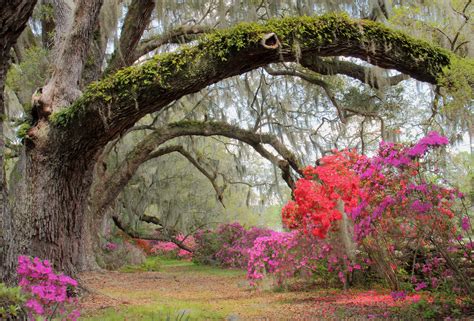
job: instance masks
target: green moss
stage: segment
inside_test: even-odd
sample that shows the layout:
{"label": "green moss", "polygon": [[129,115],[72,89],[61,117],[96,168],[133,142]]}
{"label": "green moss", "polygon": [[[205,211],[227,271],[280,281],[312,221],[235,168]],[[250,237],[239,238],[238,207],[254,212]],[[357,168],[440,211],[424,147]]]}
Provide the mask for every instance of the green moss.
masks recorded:
{"label": "green moss", "polygon": [[467,105],[472,104],[472,100],[474,99],[474,59],[470,58],[461,58],[452,54],[450,65],[443,68],[442,72],[438,78],[438,83],[445,88],[451,98],[446,103],[448,109],[457,109],[465,107]]}
{"label": "green moss", "polygon": [[206,72],[210,68],[215,68],[216,62],[225,61],[241,50],[255,48],[265,34],[271,32],[275,33],[285,50],[292,50],[296,47],[311,49],[317,51],[319,47],[338,42],[363,44],[369,51],[373,43],[379,46],[393,46],[399,53],[408,54],[413,58],[412,64],[422,61],[429,68],[429,72],[434,78],[441,72],[442,68],[450,64],[450,55],[445,51],[426,42],[414,39],[400,32],[391,30],[383,25],[372,21],[353,20],[344,14],[329,14],[318,17],[292,17],[270,20],[264,24],[254,23],[241,23],[232,28],[215,31],[202,37],[196,46],[184,46],[177,52],[161,54],[140,65],[122,69],[100,81],[90,84],[82,97],[71,106],[50,116],[52,124],[60,126],[65,126],[78,115],[92,102],[99,102],[103,104],[114,104],[118,102],[125,105],[132,103],[142,95],[147,95],[150,90],[157,95],[170,89],[172,81],[177,77],[180,71],[185,71],[178,76],[184,79],[196,76]]}
{"label": "green moss", "polygon": [[17,133],[17,137],[21,139],[23,139],[27,137],[28,133],[28,131],[31,127],[32,126],[28,123],[22,123],[19,127]]}

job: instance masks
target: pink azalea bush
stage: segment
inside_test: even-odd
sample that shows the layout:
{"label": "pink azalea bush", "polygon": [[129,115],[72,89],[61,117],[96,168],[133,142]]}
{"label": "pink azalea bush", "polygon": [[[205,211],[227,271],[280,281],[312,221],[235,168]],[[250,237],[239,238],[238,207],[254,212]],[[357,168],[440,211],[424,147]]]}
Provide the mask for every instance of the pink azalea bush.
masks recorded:
{"label": "pink azalea bush", "polygon": [[50,319],[57,316],[63,320],[77,320],[80,315],[80,311],[74,307],[77,305],[77,299],[71,295],[78,286],[77,281],[68,276],[61,274],[56,274],[48,260],[42,260],[36,257],[32,259],[26,256],[18,256],[18,263],[17,272],[20,279],[19,285],[28,298],[25,305],[28,311],[29,318],[35,320],[38,315],[46,319]]}
{"label": "pink azalea bush", "polygon": [[[325,276],[338,280],[344,285],[347,281],[347,274],[351,275],[356,271],[361,270],[367,266],[367,260],[363,263],[352,262],[343,252],[340,245],[331,246],[331,243],[336,243],[333,239],[321,240],[318,236],[308,235],[298,230],[288,232],[282,232],[272,231],[270,235],[257,238],[249,252],[250,256],[247,269],[247,277],[252,285],[255,285],[267,275],[271,275],[279,286],[283,285],[288,279],[296,277],[302,277],[307,279],[316,274],[321,274],[322,270],[326,271]],[[361,257],[357,257],[362,261]]]}
{"label": "pink azalea bush", "polygon": [[254,242],[258,237],[271,235],[272,231],[268,229],[254,227],[250,229],[245,229],[241,224],[234,222],[235,223],[221,224],[214,230],[199,230],[194,236],[196,243],[196,247],[194,253],[193,260],[198,263],[216,265],[229,268],[247,268],[250,255],[250,250],[253,248]]}
{"label": "pink azalea bush", "polygon": [[263,279],[266,274],[270,274],[275,277],[278,285],[282,285],[286,279],[293,277],[299,272],[304,270],[309,271],[313,270],[316,266],[316,262],[320,257],[318,245],[317,241],[312,242],[298,231],[286,232],[281,232],[273,231],[267,236],[262,236],[257,238],[249,252],[250,255],[248,263],[247,277],[251,280],[251,284],[255,285],[257,281]]}

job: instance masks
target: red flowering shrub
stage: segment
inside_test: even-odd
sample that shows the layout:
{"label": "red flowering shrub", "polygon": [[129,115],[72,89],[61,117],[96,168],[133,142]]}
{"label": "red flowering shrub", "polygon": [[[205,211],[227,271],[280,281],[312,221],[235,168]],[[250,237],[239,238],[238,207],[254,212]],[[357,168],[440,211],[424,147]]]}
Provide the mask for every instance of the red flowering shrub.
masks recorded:
{"label": "red flowering shrub", "polygon": [[325,238],[331,226],[332,222],[337,221],[342,219],[342,213],[337,207],[338,201],[342,201],[344,205],[344,209],[347,213],[357,206],[359,198],[359,178],[351,168],[354,163],[361,157],[353,151],[345,150],[321,158],[321,166],[316,167],[308,166],[304,171],[304,177],[296,182],[296,187],[294,191],[294,200],[287,203],[282,211],[282,216],[283,222],[288,228],[293,229],[297,228],[303,230],[305,234],[311,234],[322,239]]}
{"label": "red flowering shrub", "polygon": [[149,255],[153,254],[153,241],[149,240],[137,239],[133,239],[133,243],[139,248],[147,255]]}
{"label": "red flowering shrub", "polygon": [[[359,248],[365,250],[381,274],[395,291],[399,289],[401,281],[412,281],[415,289],[438,288],[443,283],[453,289],[462,288],[472,294],[472,285],[461,266],[465,260],[472,262],[472,228],[467,214],[463,214],[456,208],[462,195],[443,181],[437,171],[437,161],[427,153],[448,144],[448,140],[435,132],[431,132],[413,146],[382,142],[376,155],[369,158],[347,150],[323,157],[320,166],[305,168],[304,177],[297,182],[294,197],[282,210],[282,220],[286,226],[327,240],[334,249],[343,247],[347,250],[339,253],[339,260],[345,262],[345,274],[356,262],[347,236],[352,235]],[[334,235],[337,230],[341,238],[327,239],[328,233]],[[337,224],[346,215],[352,220]],[[460,249],[463,259],[459,259]]]}

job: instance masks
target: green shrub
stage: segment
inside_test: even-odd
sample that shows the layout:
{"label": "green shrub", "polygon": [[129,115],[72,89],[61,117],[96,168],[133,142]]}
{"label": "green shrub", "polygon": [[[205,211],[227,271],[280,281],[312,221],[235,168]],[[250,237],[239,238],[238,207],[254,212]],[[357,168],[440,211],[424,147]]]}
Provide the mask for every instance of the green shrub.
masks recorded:
{"label": "green shrub", "polygon": [[0,283],[0,320],[26,320],[26,314],[23,308],[23,305],[25,301],[25,297],[21,293],[19,287],[10,288],[6,286],[2,283]]}

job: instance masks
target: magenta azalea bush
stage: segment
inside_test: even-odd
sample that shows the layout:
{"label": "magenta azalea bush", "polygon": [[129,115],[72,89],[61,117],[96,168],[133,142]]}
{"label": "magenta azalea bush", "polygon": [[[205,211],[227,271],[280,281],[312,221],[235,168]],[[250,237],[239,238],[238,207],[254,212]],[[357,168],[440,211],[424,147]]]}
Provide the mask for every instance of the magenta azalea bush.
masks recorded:
{"label": "magenta azalea bush", "polygon": [[77,281],[68,276],[61,274],[56,274],[48,260],[42,260],[36,257],[32,259],[26,256],[18,256],[18,263],[17,272],[20,279],[19,285],[24,293],[28,298],[25,305],[28,311],[29,318],[34,320],[38,317],[42,317],[46,319],[51,319],[58,316],[61,320],[77,320],[80,315],[80,311],[76,308],[77,304],[77,298],[73,295],[78,285]]}
{"label": "magenta azalea bush", "polygon": [[271,235],[272,231],[268,229],[254,227],[250,229],[246,229],[240,224],[236,222],[235,223],[221,224],[214,230],[201,230],[194,234],[196,246],[193,256],[193,260],[198,263],[214,265],[231,268],[247,268],[250,255],[250,250],[253,248],[254,242],[258,237]]}
{"label": "magenta azalea bush", "polygon": [[278,285],[282,285],[286,279],[293,277],[298,273],[311,272],[317,267],[316,263],[320,256],[320,248],[317,240],[312,241],[298,231],[288,232],[279,232],[273,231],[267,236],[262,236],[257,238],[249,252],[250,255],[248,264],[247,277],[251,280],[251,284],[255,285],[257,281],[262,279],[266,274],[270,274],[275,277]]}

